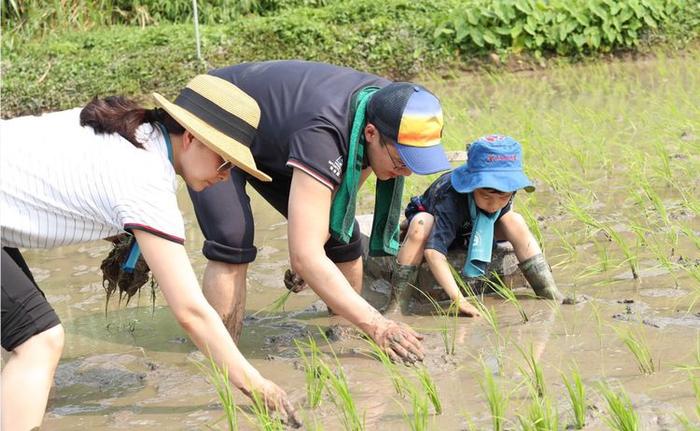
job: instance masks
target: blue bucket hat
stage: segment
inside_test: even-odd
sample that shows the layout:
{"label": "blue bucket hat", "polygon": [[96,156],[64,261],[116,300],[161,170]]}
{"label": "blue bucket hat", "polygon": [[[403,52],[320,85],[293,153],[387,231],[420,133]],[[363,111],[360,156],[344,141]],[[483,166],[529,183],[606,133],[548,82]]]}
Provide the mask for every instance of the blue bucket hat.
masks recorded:
{"label": "blue bucket hat", "polygon": [[524,189],[528,192],[532,192],[536,189],[523,171],[522,152],[521,145],[511,137],[499,135],[489,135],[480,138],[469,145],[467,149],[468,155],[467,162],[453,171],[451,177],[451,183],[455,190],[461,193],[469,193],[478,188],[490,188],[505,192],[513,192],[520,189]]}

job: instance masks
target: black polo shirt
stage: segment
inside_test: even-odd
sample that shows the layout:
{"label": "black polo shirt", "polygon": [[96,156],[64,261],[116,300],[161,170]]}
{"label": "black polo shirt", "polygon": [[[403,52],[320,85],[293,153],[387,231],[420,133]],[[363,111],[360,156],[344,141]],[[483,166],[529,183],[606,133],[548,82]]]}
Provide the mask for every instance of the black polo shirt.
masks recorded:
{"label": "black polo shirt", "polygon": [[211,71],[211,74],[233,83],[256,100],[262,112],[257,136],[252,143],[251,150],[258,168],[272,177],[274,182],[290,182],[294,167],[303,170],[333,190],[341,181],[349,145],[351,101],[353,94],[367,86],[385,87],[390,81],[374,75],[328,64],[300,61],[269,61],[257,63],[245,63]]}

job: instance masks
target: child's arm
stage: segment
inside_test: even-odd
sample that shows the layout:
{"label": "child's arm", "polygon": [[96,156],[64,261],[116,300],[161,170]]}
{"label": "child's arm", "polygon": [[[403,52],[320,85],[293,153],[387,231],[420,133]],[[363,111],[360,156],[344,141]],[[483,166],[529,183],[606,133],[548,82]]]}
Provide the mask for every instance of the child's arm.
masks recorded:
{"label": "child's arm", "polygon": [[438,284],[444,289],[452,300],[458,304],[460,312],[469,317],[479,317],[480,315],[477,309],[466,300],[460,291],[454,279],[445,255],[438,251],[433,249],[426,249],[424,253],[425,258],[429,265],[431,271]]}

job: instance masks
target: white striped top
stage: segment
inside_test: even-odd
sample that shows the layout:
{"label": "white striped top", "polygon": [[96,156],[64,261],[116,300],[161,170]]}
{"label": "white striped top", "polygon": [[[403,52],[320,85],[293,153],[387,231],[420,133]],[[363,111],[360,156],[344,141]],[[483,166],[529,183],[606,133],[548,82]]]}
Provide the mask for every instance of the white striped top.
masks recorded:
{"label": "white striped top", "polygon": [[79,121],[80,108],[37,116],[30,116],[0,121],[0,218],[2,247],[49,248],[104,238],[135,229],[141,229],[179,243],[184,243],[184,223],[176,201],[177,182],[174,170],[168,159],[166,143],[159,129],[147,124],[141,125],[135,135],[146,149],[138,149],[119,135],[96,135],[91,127],[81,127]]}

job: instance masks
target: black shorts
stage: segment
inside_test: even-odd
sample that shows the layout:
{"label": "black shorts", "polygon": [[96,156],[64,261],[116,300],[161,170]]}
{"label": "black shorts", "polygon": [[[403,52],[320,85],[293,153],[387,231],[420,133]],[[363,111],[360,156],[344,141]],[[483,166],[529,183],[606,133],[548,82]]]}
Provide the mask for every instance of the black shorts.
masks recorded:
{"label": "black shorts", "polygon": [[2,347],[10,352],[33,336],[60,324],[60,320],[37,285],[29,269],[20,252],[15,248],[2,248],[0,281],[2,294],[1,298]]}
{"label": "black shorts", "polygon": [[[254,244],[254,222],[249,197],[245,190],[247,182],[286,219],[288,215],[288,202],[292,179],[282,179],[276,178],[271,182],[262,182],[235,168],[231,171],[230,181],[221,182],[200,192],[189,190],[199,225],[205,237],[202,251],[206,259],[235,264],[249,263],[255,260],[257,250]],[[338,263],[352,261],[362,256],[362,247],[360,237],[359,225],[356,219],[352,236],[348,245],[331,238],[324,246],[327,256],[334,262]]]}

